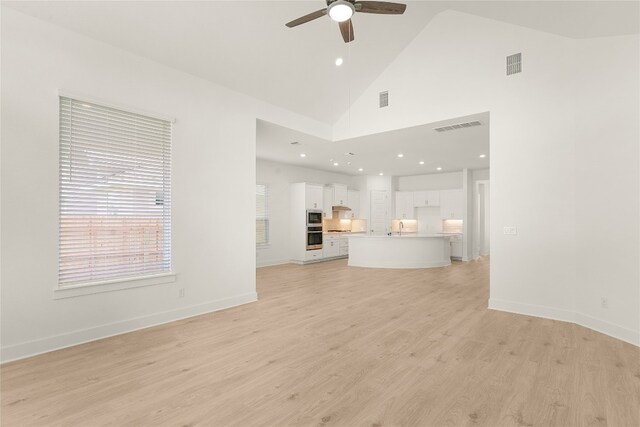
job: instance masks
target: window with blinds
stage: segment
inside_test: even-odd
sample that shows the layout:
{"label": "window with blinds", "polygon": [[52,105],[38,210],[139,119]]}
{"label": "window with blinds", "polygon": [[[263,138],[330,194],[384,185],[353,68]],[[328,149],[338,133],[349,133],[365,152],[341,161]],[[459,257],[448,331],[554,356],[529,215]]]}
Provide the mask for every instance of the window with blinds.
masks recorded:
{"label": "window with blinds", "polygon": [[154,275],[169,272],[171,268],[171,226],[170,151],[172,127],[171,122],[65,97],[60,97],[60,174],[59,239],[59,287]]}
{"label": "window with blinds", "polygon": [[265,245],[269,243],[269,230],[268,207],[268,190],[266,185],[262,184],[256,184],[256,241],[257,245]]}

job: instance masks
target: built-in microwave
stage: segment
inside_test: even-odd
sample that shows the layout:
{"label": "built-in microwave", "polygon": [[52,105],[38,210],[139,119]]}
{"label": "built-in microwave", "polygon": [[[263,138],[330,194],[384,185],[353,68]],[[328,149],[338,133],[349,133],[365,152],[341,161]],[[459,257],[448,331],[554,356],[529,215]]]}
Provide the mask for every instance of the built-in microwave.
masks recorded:
{"label": "built-in microwave", "polygon": [[306,213],[306,220],[307,226],[321,226],[322,224],[322,210],[307,210]]}
{"label": "built-in microwave", "polygon": [[313,250],[322,249],[323,245],[323,237],[322,226],[307,226],[307,235],[306,240],[307,238],[306,250]]}

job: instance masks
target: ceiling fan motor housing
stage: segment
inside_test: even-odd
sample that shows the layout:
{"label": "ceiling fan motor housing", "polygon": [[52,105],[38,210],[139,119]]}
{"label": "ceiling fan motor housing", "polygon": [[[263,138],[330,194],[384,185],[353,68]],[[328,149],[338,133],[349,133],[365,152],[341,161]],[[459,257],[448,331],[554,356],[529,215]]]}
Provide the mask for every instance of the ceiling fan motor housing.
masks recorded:
{"label": "ceiling fan motor housing", "polygon": [[345,0],[337,0],[331,1],[328,5],[327,12],[333,21],[342,22],[349,20],[355,12],[355,7],[353,3],[349,1]]}

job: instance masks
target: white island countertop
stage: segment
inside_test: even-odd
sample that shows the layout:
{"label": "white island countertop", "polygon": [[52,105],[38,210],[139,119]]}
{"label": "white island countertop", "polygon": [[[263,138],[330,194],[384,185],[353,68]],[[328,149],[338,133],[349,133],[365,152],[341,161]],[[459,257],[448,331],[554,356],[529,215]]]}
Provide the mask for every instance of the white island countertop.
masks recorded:
{"label": "white island countertop", "polygon": [[396,233],[392,235],[349,235],[349,258],[348,265],[358,267],[406,269],[443,267],[451,264],[450,253],[450,235],[438,234],[427,234],[409,233],[400,235]]}

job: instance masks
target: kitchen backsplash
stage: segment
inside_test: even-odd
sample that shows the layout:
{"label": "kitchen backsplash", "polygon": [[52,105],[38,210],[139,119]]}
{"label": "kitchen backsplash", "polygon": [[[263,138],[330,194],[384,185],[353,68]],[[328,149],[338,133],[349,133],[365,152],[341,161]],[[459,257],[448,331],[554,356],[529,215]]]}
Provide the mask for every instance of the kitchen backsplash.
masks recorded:
{"label": "kitchen backsplash", "polygon": [[446,233],[463,233],[463,225],[464,221],[462,220],[449,219],[447,220],[443,220],[443,232]]}
{"label": "kitchen backsplash", "polygon": [[418,233],[418,220],[407,219],[409,220],[392,220],[392,227],[391,232],[395,233],[399,232],[399,223],[402,222],[403,226],[402,232],[413,233]]}
{"label": "kitchen backsplash", "polygon": [[367,221],[362,219],[353,220],[349,219],[343,219],[333,218],[335,219],[323,220],[323,231],[336,230],[342,231],[361,232],[367,232]]}

